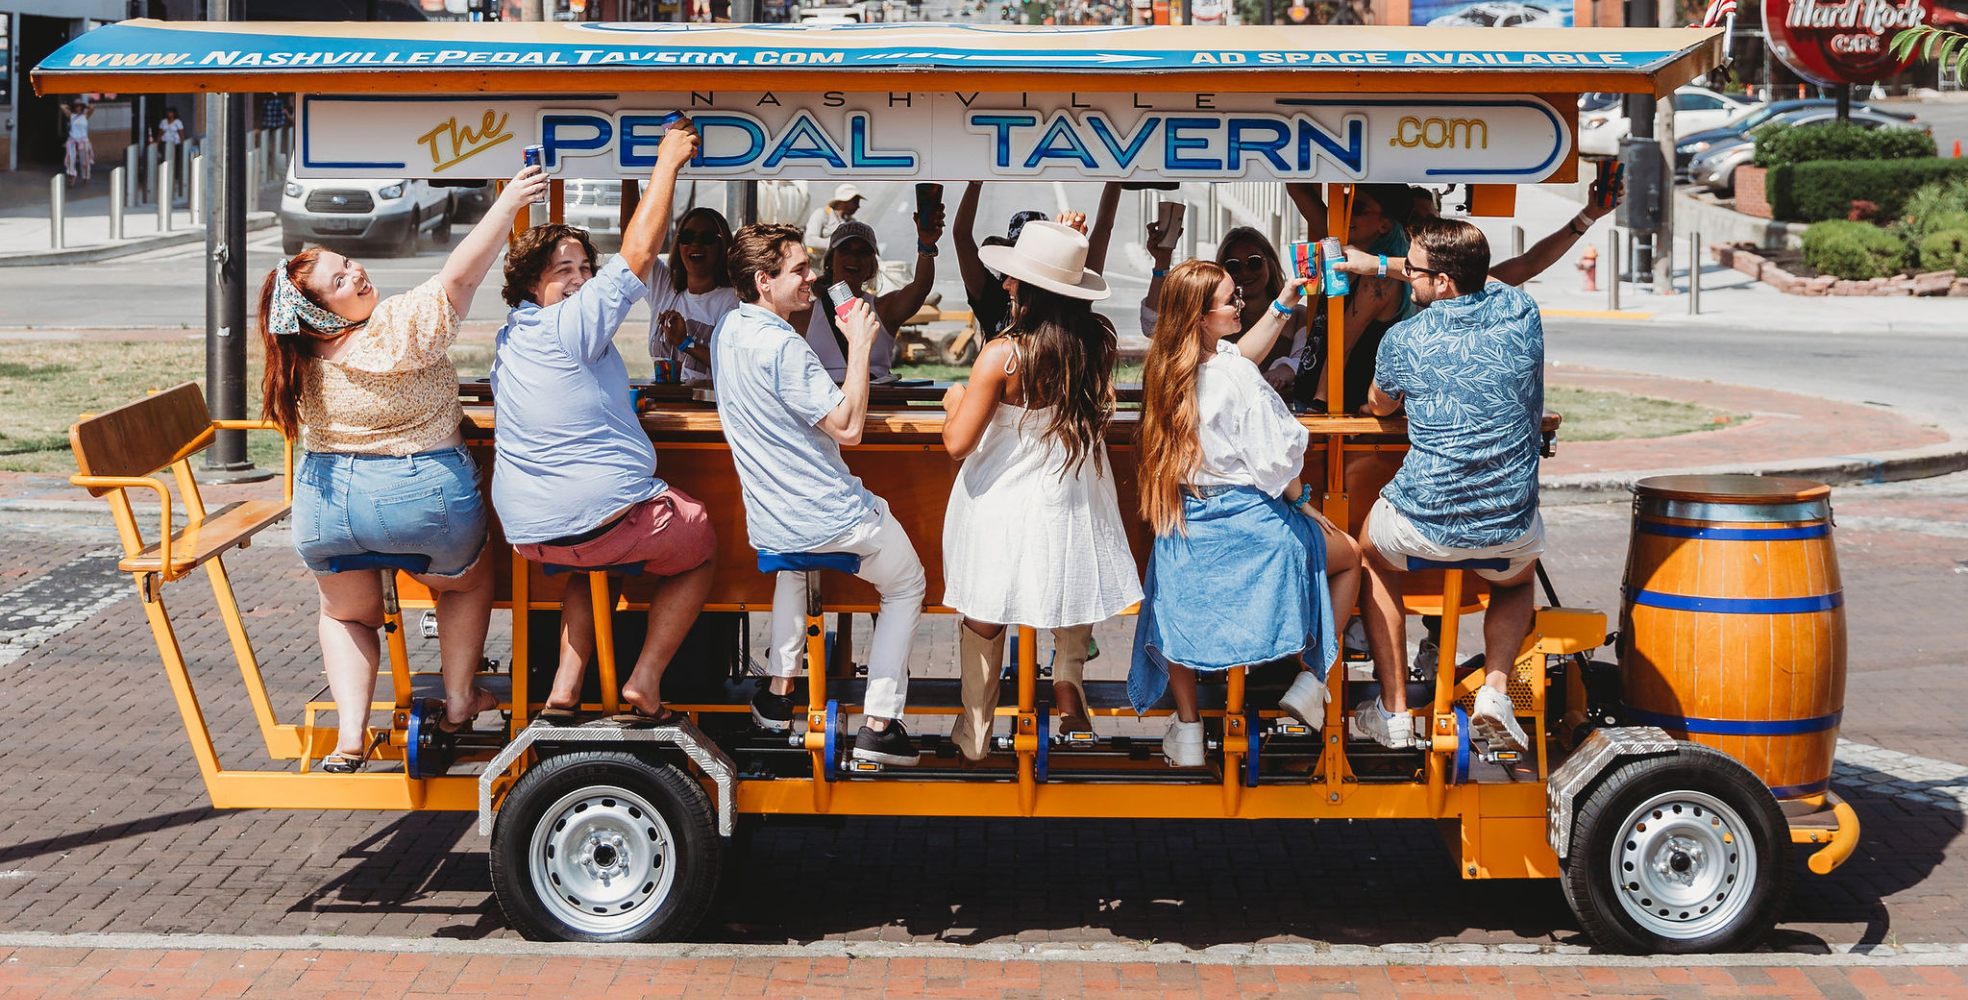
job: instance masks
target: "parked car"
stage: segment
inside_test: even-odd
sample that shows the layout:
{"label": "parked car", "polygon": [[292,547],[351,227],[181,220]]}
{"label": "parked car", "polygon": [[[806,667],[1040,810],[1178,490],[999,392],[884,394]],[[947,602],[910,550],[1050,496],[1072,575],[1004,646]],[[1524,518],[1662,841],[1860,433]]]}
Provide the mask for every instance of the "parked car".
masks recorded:
{"label": "parked car", "polygon": [[[1691,159],[1689,173],[1694,184],[1725,196],[1733,195],[1736,168],[1751,162],[1755,151],[1754,133],[1747,133],[1730,140],[1722,140]],[[1768,119],[1765,123],[1782,122],[1801,127],[1823,124],[1836,121],[1836,109],[1819,107],[1799,109]],[[1901,117],[1854,106],[1850,119],[1855,124],[1868,129],[1884,127],[1919,127],[1924,131],[1931,132],[1931,128],[1916,126]]]}
{"label": "parked car", "polygon": [[496,200],[499,192],[497,181],[434,181],[432,185],[451,190],[453,199],[452,218],[455,223],[470,225],[482,218]]}
{"label": "parked car", "polygon": [[1427,26],[1437,27],[1565,27],[1564,17],[1551,6],[1540,3],[1526,3],[1513,0],[1483,0],[1453,12],[1431,19]]}
{"label": "parked car", "polygon": [[567,225],[587,230],[597,250],[606,253],[618,252],[621,244],[621,182],[617,180],[597,180],[574,179],[566,181],[564,197],[564,219]]}
{"label": "parked car", "polygon": [[[1812,109],[1835,108],[1835,101],[1830,99],[1793,99],[1761,105],[1721,126],[1688,134],[1677,133],[1675,153],[1676,180],[1690,181],[1689,166],[1694,157],[1718,145],[1732,144],[1746,133],[1779,116]],[[1907,123],[1917,121],[1912,113],[1859,103],[1854,109],[1898,118]]]}
{"label": "parked car", "polygon": [[[1748,101],[1699,87],[1682,87],[1674,92],[1674,128],[1676,136],[1721,126],[1756,106]],[[1582,113],[1578,138],[1579,151],[1586,155],[1614,156],[1618,154],[1620,140],[1631,133],[1631,124],[1620,102],[1597,110]]]}
{"label": "parked car", "polygon": [[435,243],[448,243],[452,233],[452,193],[419,179],[303,179],[296,177],[290,164],[283,190],[279,213],[284,254],[294,254],[309,244],[359,244],[368,249],[408,255],[415,253],[419,236],[427,233]]}

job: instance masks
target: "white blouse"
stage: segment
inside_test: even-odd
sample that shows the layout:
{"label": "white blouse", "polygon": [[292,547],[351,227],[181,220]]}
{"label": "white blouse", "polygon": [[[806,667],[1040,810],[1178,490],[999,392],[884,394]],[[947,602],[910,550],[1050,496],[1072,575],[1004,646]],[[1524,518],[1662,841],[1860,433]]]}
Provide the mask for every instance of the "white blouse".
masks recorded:
{"label": "white blouse", "polygon": [[1197,375],[1198,439],[1202,455],[1201,466],[1191,477],[1190,486],[1250,485],[1272,496],[1280,496],[1300,474],[1310,435],[1265,380],[1254,363],[1242,355],[1233,344],[1219,340],[1215,355],[1205,360]]}

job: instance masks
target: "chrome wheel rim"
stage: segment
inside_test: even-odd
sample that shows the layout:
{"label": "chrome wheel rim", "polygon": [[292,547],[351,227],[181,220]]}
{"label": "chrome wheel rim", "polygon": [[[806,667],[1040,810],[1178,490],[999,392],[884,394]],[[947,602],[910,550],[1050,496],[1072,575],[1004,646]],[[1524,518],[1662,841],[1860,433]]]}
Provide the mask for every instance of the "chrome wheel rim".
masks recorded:
{"label": "chrome wheel rim", "polygon": [[1682,790],[1655,795],[1630,812],[1621,825],[1610,859],[1610,870],[1620,907],[1644,930],[1667,939],[1692,940],[1720,931],[1738,918],[1748,904],[1757,875],[1756,847],[1740,814],[1717,798],[1703,793]]}
{"label": "chrome wheel rim", "polygon": [[646,798],[616,786],[597,785],[579,789],[557,800],[542,815],[529,844],[529,871],[538,895],[557,918],[578,931],[599,935],[620,934],[654,918],[673,885],[677,851],[670,827]]}

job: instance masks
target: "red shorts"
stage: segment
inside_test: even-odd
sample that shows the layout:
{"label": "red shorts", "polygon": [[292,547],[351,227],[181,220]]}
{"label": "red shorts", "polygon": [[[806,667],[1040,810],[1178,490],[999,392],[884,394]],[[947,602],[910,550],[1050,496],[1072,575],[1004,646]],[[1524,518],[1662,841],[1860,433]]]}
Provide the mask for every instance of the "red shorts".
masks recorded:
{"label": "red shorts", "polygon": [[714,553],[716,535],[702,504],[680,490],[671,488],[631,508],[614,527],[601,536],[573,546],[533,544],[514,545],[514,550],[529,561],[592,568],[641,563],[647,573],[659,576],[675,576],[704,564]]}

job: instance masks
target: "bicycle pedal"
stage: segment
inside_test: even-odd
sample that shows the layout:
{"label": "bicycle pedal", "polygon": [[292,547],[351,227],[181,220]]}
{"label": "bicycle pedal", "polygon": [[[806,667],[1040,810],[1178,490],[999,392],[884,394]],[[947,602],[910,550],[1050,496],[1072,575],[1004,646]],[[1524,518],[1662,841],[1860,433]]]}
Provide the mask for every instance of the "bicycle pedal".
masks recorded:
{"label": "bicycle pedal", "polygon": [[1314,735],[1314,731],[1308,726],[1295,721],[1281,719],[1274,722],[1269,730],[1274,735],[1294,737],[1308,737]]}
{"label": "bicycle pedal", "polygon": [[849,769],[856,773],[867,774],[880,773],[885,769],[885,765],[877,761],[854,759],[849,761]]}

